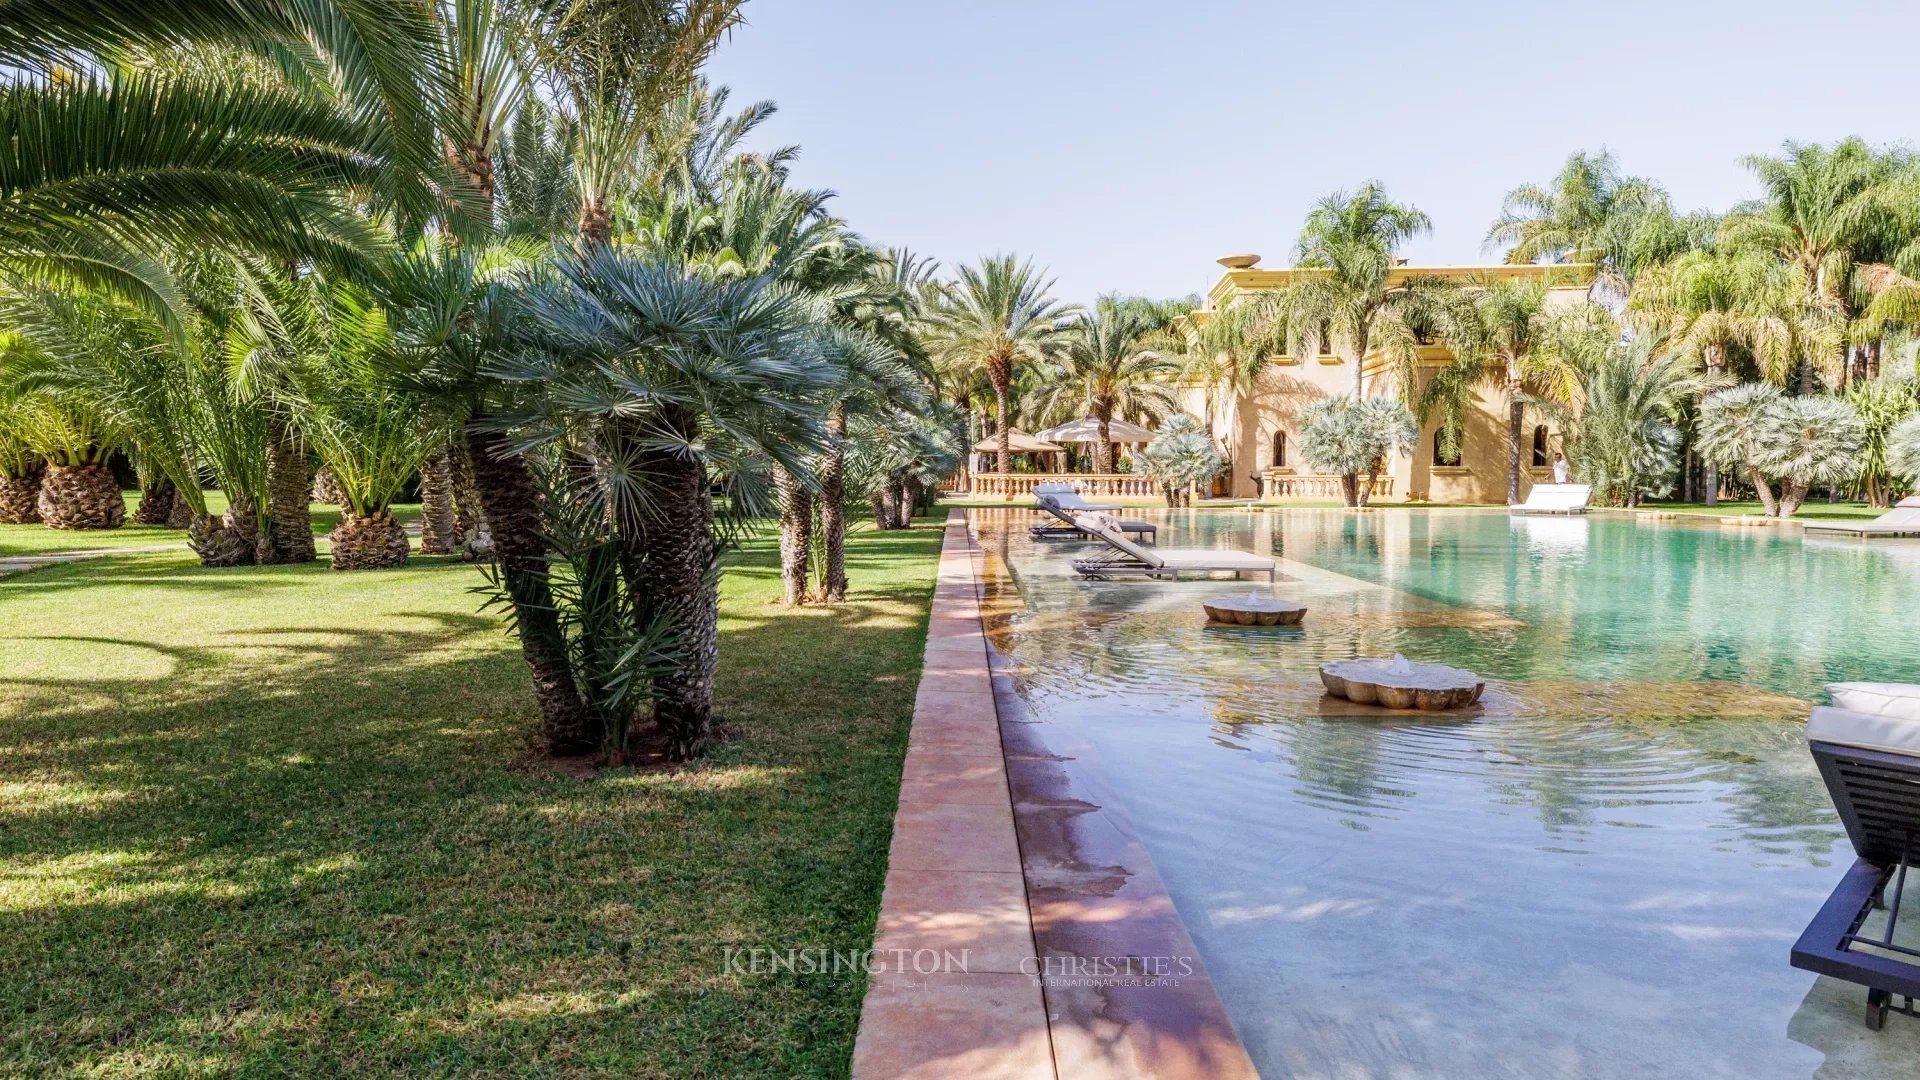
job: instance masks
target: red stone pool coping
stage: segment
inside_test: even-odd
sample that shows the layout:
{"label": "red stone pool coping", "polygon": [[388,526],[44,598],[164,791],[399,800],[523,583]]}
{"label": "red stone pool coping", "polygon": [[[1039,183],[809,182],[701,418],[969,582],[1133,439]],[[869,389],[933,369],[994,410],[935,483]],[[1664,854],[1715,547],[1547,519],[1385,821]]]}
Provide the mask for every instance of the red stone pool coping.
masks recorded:
{"label": "red stone pool coping", "polygon": [[984,566],[962,510],[948,516],[875,943],[875,959],[854,1049],[852,1073],[861,1080],[963,1076],[971,1080],[1106,1077],[1252,1077],[1256,1075],[1150,859],[1081,736],[1029,718],[1000,656],[988,644],[981,608]]}

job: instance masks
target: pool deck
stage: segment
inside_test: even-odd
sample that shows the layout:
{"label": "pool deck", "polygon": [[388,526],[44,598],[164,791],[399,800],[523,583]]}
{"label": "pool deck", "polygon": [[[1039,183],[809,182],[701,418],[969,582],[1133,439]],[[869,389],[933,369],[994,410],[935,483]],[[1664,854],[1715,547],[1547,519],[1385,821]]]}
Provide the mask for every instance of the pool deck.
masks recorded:
{"label": "pool deck", "polygon": [[978,1080],[1084,1077],[1254,1077],[1255,1071],[1146,852],[1083,738],[1027,715],[1004,661],[988,644],[981,609],[982,556],[961,510],[948,517],[875,944],[876,955],[853,1054],[853,1075],[862,1080],[963,1076]]}

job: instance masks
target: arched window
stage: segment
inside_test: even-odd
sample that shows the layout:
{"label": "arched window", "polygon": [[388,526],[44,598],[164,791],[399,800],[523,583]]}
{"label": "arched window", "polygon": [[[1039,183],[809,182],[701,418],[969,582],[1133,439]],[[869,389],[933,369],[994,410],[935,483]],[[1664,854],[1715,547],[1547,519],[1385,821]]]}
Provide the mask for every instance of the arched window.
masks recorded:
{"label": "arched window", "polygon": [[1285,430],[1278,430],[1273,433],[1272,439],[1271,466],[1276,468],[1285,467],[1287,463],[1287,438]]}
{"label": "arched window", "polygon": [[1532,439],[1532,456],[1531,460],[1534,467],[1545,467],[1549,464],[1548,441],[1548,429],[1544,424],[1534,427]]}
{"label": "arched window", "polygon": [[1457,450],[1449,455],[1444,444],[1444,430],[1436,430],[1433,437],[1433,465],[1443,467],[1456,467],[1461,465],[1461,454]]}

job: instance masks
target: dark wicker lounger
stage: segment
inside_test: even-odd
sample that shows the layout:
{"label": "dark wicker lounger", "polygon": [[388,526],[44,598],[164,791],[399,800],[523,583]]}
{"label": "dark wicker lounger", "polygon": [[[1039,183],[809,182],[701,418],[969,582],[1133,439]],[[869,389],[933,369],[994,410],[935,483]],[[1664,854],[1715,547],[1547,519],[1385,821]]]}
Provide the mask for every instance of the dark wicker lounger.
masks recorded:
{"label": "dark wicker lounger", "polygon": [[[1791,950],[1792,966],[1868,987],[1866,1026],[1879,1031],[1889,1010],[1920,1017],[1914,1003],[1920,996],[1920,950],[1896,942],[1900,903],[1920,842],[1920,719],[1823,707],[1814,709],[1806,730],[1810,748],[1858,857]],[[1830,689],[1838,702],[1845,699],[1844,687],[1881,684],[1838,684]],[[1884,924],[1868,928],[1875,913],[1884,913]],[[1896,1007],[1895,994],[1906,1000]]]}

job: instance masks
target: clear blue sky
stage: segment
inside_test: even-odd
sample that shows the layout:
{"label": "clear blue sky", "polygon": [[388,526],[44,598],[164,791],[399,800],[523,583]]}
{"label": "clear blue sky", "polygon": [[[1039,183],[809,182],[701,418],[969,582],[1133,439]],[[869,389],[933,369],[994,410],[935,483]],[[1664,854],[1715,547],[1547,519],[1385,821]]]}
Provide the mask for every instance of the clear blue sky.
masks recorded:
{"label": "clear blue sky", "polygon": [[781,106],[760,142],[802,144],[795,180],[839,192],[838,211],[874,242],[907,246],[949,264],[1008,249],[1030,255],[1055,272],[1061,295],[1082,301],[1107,290],[1169,296],[1204,290],[1218,273],[1214,257],[1247,250],[1284,264],[1304,214],[1318,196],[1374,177],[1433,217],[1435,231],[1406,252],[1418,263],[1492,262],[1480,241],[1510,186],[1548,179],[1571,150],[1611,148],[1628,171],[1659,179],[1682,208],[1722,208],[1755,192],[1739,158],[1791,139],[1830,141],[1850,133],[1883,143],[1920,140],[1920,67],[1902,58],[1920,36],[1920,4],[1805,0],[1678,0],[1592,4],[1464,0],[1454,3],[1151,2],[1115,0],[750,0],[746,24],[714,56],[709,76],[734,87],[737,102],[771,97]]}

